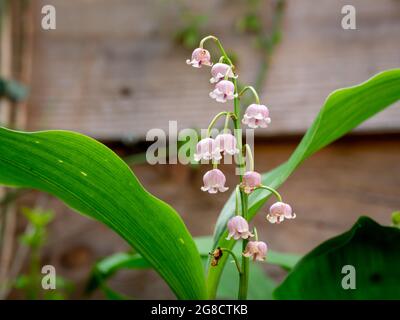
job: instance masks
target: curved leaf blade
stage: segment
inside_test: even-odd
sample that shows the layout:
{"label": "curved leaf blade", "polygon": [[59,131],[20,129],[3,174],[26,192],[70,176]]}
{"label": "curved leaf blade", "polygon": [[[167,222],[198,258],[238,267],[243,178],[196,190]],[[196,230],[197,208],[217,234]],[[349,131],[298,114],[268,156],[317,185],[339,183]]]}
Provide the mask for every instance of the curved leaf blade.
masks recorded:
{"label": "curved leaf blade", "polygon": [[[367,217],[361,217],[349,231],[326,241],[307,254],[296,266],[274,293],[274,297],[278,299],[400,299],[400,293],[398,282],[400,271],[398,267],[400,263],[400,230],[393,227],[384,227]],[[354,284],[355,288],[345,290],[342,286],[342,281],[346,284]],[[347,271],[342,274],[343,266],[351,266],[355,269],[344,269]],[[353,280],[349,280],[353,274]]]}
{"label": "curved leaf blade", "polygon": [[179,299],[201,299],[206,297],[206,291],[203,266],[195,244],[183,221],[173,208],[146,191],[126,164],[112,151],[100,143],[81,134],[65,131],[47,131],[32,133],[26,133],[0,128],[0,184],[12,186],[32,188],[47,192],[61,199],[69,206],[79,212],[102,222],[118,233],[142,255],[164,279]]}
{"label": "curved leaf blade", "polygon": [[[263,175],[263,184],[278,188],[294,171],[303,161],[316,152],[344,135],[366,120],[394,103],[400,99],[400,69],[393,69],[379,73],[365,82],[352,87],[337,90],[329,95],[317,117],[288,161],[269,172]],[[233,193],[222,210],[218,219],[214,233],[214,247],[220,246],[229,248],[233,247],[233,241],[225,241],[227,221],[234,215],[235,197]],[[249,196],[249,216],[251,220],[272,194],[266,190],[259,190]],[[217,267],[209,269],[207,282],[209,291],[209,297],[214,297],[225,261],[223,257]]]}

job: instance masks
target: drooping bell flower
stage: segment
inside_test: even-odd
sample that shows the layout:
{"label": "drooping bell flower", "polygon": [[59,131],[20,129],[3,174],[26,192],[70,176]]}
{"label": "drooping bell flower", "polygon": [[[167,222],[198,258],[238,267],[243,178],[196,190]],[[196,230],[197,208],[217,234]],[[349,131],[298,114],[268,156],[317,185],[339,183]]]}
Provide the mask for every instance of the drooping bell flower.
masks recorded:
{"label": "drooping bell flower", "polygon": [[266,256],[267,250],[267,245],[265,242],[261,241],[249,241],[243,253],[243,256],[248,257],[252,257],[254,262],[256,260],[260,261],[264,261]]}
{"label": "drooping bell flower", "polygon": [[232,70],[231,66],[228,65],[223,63],[215,63],[211,69],[211,73],[212,77],[210,80],[210,83],[216,83],[222,80],[226,77],[233,78],[235,78],[235,76]]}
{"label": "drooping bell flower", "polygon": [[215,138],[215,142],[216,148],[218,148],[220,152],[222,152],[225,154],[233,155],[239,153],[239,149],[237,147],[237,142],[235,136],[229,133],[222,133],[224,134],[220,134]]}
{"label": "drooping bell flower", "polygon": [[233,239],[237,240],[240,239],[247,239],[254,236],[249,230],[249,226],[247,221],[241,216],[235,216],[229,220],[227,225],[229,232],[228,237],[225,239],[230,240],[233,236]]}
{"label": "drooping bell flower", "polygon": [[292,219],[296,218],[296,214],[292,211],[292,209],[290,205],[282,202],[276,202],[271,206],[269,210],[269,214],[266,216],[267,220],[271,223],[279,223],[283,222],[285,218],[288,219]]}
{"label": "drooping bell flower", "polygon": [[242,179],[241,188],[242,186],[244,192],[248,194],[249,194],[255,190],[255,189],[261,185],[261,176],[258,172],[252,171],[248,171],[243,175]]}
{"label": "drooping bell flower", "polygon": [[227,188],[229,187],[225,187],[226,178],[222,171],[218,169],[213,169],[207,172],[204,174],[203,179],[204,186],[200,188],[203,191],[208,192],[212,194],[219,192],[224,192],[229,189]]}
{"label": "drooping bell flower", "polygon": [[194,155],[194,159],[195,161],[206,160],[214,160],[219,161],[222,157],[219,149],[214,139],[210,138],[206,138],[199,141],[196,146],[196,152]]}
{"label": "drooping bell flower", "polygon": [[211,57],[209,51],[203,48],[197,48],[193,51],[191,59],[187,59],[186,62],[188,65],[192,65],[194,67],[199,68],[203,65],[210,66],[212,66]]}
{"label": "drooping bell flower", "polygon": [[266,128],[271,121],[271,119],[269,116],[269,112],[268,108],[264,105],[256,104],[251,104],[246,110],[244,116],[242,120],[242,123],[247,125],[251,128],[258,128],[256,127]]}
{"label": "drooping bell flower", "polygon": [[217,83],[214,90],[209,94],[211,98],[215,99],[218,102],[224,103],[228,100],[231,100],[235,98],[234,89],[235,91],[234,85],[231,81],[225,80],[221,80],[221,81]]}

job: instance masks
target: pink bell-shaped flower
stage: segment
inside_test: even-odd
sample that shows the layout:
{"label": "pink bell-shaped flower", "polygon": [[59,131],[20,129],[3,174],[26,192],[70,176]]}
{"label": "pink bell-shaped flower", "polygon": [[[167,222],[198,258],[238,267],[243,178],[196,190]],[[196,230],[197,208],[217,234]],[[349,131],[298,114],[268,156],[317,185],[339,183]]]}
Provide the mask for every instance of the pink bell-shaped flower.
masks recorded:
{"label": "pink bell-shaped flower", "polygon": [[218,169],[213,169],[207,172],[204,174],[203,179],[204,186],[200,188],[202,189],[201,190],[206,192],[206,191],[212,194],[219,192],[224,192],[229,189],[227,188],[229,187],[225,187],[226,178],[222,171]]}
{"label": "pink bell-shaped flower", "polygon": [[215,99],[218,102],[224,103],[228,100],[231,100],[235,98],[234,89],[235,91],[234,85],[231,81],[225,80],[221,80],[221,81],[217,83],[214,90],[209,94],[211,98]]}
{"label": "pink bell-shaped flower", "polygon": [[256,260],[260,261],[264,261],[266,256],[267,250],[267,245],[265,242],[261,241],[249,241],[243,253],[243,256],[248,257],[252,257],[254,262]]}
{"label": "pink bell-shaped flower", "polygon": [[251,104],[246,110],[246,111],[242,120],[242,123],[247,125],[251,128],[258,128],[256,127],[266,128],[271,121],[271,119],[269,116],[269,112],[268,108],[264,105],[256,104]]}
{"label": "pink bell-shaped flower", "polygon": [[229,232],[228,237],[225,239],[230,240],[233,236],[233,239],[237,240],[240,239],[246,239],[254,236],[249,230],[249,226],[247,221],[241,216],[235,216],[229,220],[227,225]]}
{"label": "pink bell-shaped flower", "polygon": [[292,211],[292,209],[290,205],[282,202],[276,202],[271,206],[269,210],[269,214],[266,216],[267,220],[271,223],[279,223],[283,222],[285,218],[288,219],[292,219],[296,218],[296,214]]}
{"label": "pink bell-shaped flower", "polygon": [[255,190],[255,189],[261,185],[261,176],[258,172],[252,171],[248,171],[243,175],[242,179],[241,188],[242,186],[244,192],[248,194],[249,194]]}
{"label": "pink bell-shaped flower", "polygon": [[210,83],[216,83],[222,80],[226,77],[233,78],[235,78],[235,76],[232,70],[231,66],[228,65],[223,63],[215,63],[211,69],[211,73],[212,77],[210,80]]}
{"label": "pink bell-shaped flower", "polygon": [[219,134],[215,139],[215,144],[217,149],[225,154],[233,155],[239,153],[239,149],[237,147],[237,142],[235,136],[229,133],[222,133],[224,134]]}
{"label": "pink bell-shaped flower", "polygon": [[194,159],[195,161],[206,160],[214,160],[219,161],[222,157],[220,151],[217,144],[215,140],[211,138],[206,138],[199,141],[196,146],[196,152],[194,155]]}
{"label": "pink bell-shaped flower", "polygon": [[187,59],[186,62],[188,65],[192,65],[194,67],[199,68],[203,65],[210,66],[212,66],[211,57],[209,51],[203,48],[197,48],[193,51],[191,59]]}

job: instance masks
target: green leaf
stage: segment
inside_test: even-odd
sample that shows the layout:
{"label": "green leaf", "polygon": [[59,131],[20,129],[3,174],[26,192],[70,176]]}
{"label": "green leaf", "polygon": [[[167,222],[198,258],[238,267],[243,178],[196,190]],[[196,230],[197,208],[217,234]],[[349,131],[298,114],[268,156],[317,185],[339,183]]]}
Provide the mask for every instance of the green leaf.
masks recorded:
{"label": "green leaf", "polygon": [[294,267],[298,262],[301,258],[301,255],[289,253],[275,252],[277,251],[268,250],[268,252],[266,262],[270,264],[277,265],[283,268],[284,269],[289,271],[294,268]]}
{"label": "green leaf", "polygon": [[[398,281],[400,277],[400,230],[393,227],[384,227],[367,217],[361,217],[349,231],[331,239],[323,243],[306,255],[296,266],[274,293],[275,298],[282,299],[400,299],[400,291]],[[355,289],[343,289],[342,281],[346,284],[352,284],[349,278],[354,275]],[[349,265],[355,267],[354,272],[342,268]]]}
{"label": "green leaf", "polygon": [[148,269],[152,267],[140,254],[136,253],[117,253],[103,259],[96,263],[91,273],[86,290],[87,294],[95,290],[105,282],[109,278],[113,275],[120,270],[125,269]]}
{"label": "green leaf", "polygon": [[124,295],[113,290],[104,284],[102,284],[101,287],[102,291],[107,299],[110,300],[131,300],[130,298]]}
{"label": "green leaf", "polygon": [[[391,105],[400,99],[400,69],[394,69],[379,73],[364,83],[351,87],[337,90],[329,95],[317,117],[288,161],[269,172],[263,175],[263,184],[278,188],[294,171],[303,161],[316,152],[347,133],[369,118]],[[218,219],[214,234],[214,247],[219,246],[229,248],[233,247],[233,241],[225,241],[227,221],[234,215],[235,196],[233,193],[225,205]],[[249,196],[249,218],[253,218],[258,211],[265,203],[271,195],[267,190],[258,190]],[[214,297],[225,261],[222,257],[218,267],[209,269],[207,282],[209,291],[209,297]]]}
{"label": "green leaf", "polygon": [[179,299],[201,299],[206,297],[203,266],[194,242],[182,220],[175,210],[146,191],[129,168],[118,156],[105,146],[94,140],[81,134],[65,131],[50,131],[31,133],[26,133],[0,128],[0,184],[37,189],[50,193],[64,201],[67,205],[79,212],[102,222],[118,233],[142,255],[164,279]]}

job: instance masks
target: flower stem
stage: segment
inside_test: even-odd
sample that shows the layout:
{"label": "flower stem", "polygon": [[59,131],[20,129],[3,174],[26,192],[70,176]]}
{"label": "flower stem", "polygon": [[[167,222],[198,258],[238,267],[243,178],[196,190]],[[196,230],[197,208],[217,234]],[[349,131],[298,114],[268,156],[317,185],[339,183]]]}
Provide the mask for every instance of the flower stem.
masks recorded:
{"label": "flower stem", "polygon": [[256,189],[262,188],[260,189],[265,189],[269,191],[275,195],[279,202],[282,202],[282,198],[278,191],[271,187],[262,185]]}
{"label": "flower stem", "polygon": [[250,86],[246,86],[240,91],[239,96],[240,97],[248,90],[252,91],[253,94],[255,98],[257,104],[260,104],[260,101],[259,96],[257,92],[254,88],[255,87]]}
{"label": "flower stem", "polygon": [[[246,300],[247,298],[248,287],[249,271],[249,258],[245,257],[242,254],[242,265],[241,267],[242,273],[240,273],[239,284],[239,288],[238,299],[241,300]],[[247,220],[247,214],[248,198],[246,194],[242,192],[241,191],[242,197],[242,206],[243,218]],[[242,251],[244,252],[246,248],[248,241],[248,239],[243,239],[242,242]]]}
{"label": "flower stem", "polygon": [[[242,150],[242,133],[240,120],[241,116],[240,103],[238,95],[238,88],[237,79],[233,77],[232,81],[234,85],[235,90],[234,107],[234,113],[235,117],[233,119],[234,123],[235,135],[237,142],[237,146],[239,150]],[[240,275],[239,288],[238,298],[242,300],[247,299],[248,284],[249,264],[249,258],[242,256],[242,266]],[[228,56],[223,47],[219,39],[214,36],[207,36],[201,40],[200,45],[201,49],[203,46],[205,41],[209,39],[213,39],[217,44],[221,52],[225,59],[230,65],[234,70],[234,66],[231,60]],[[247,221],[247,215],[248,207],[247,209],[248,198],[247,194],[240,190],[240,194],[242,211],[242,215]],[[242,183],[244,161],[242,152],[238,152],[237,159],[239,170],[239,179]],[[243,240],[243,252],[247,244],[248,240]]]}
{"label": "flower stem", "polygon": [[[242,256],[242,273],[240,274],[239,287],[238,299],[243,300],[247,299],[248,284],[249,268],[249,258]],[[242,151],[242,134],[240,120],[240,101],[237,95],[234,99],[234,112],[236,117],[234,120],[235,135],[237,141],[238,149]],[[241,206],[241,210],[243,218],[247,220],[247,207],[248,197],[246,193],[242,190],[240,190]],[[241,183],[244,172],[243,168],[245,164],[242,152],[239,152],[237,156],[239,171],[239,179]],[[234,77],[233,81],[235,88],[235,93],[237,93],[237,81]],[[248,240],[243,240],[243,252],[247,244]]]}
{"label": "flower stem", "polygon": [[255,241],[258,241],[258,233],[256,227],[253,228],[253,229]]}
{"label": "flower stem", "polygon": [[245,144],[246,151],[246,155],[248,158],[250,163],[249,167],[249,171],[254,171],[254,160],[252,152],[250,146],[247,144]]}
{"label": "flower stem", "polygon": [[207,130],[207,137],[211,136],[210,135],[211,130],[219,118],[224,115],[229,115],[229,112],[225,111],[218,113],[213,119],[210,123]]}
{"label": "flower stem", "polygon": [[212,35],[208,35],[210,36],[207,36],[200,41],[200,43],[199,47],[202,48],[204,47],[204,43],[208,40],[212,39],[213,40],[216,42],[221,52],[221,53],[224,57],[227,62],[232,66],[233,66],[231,59],[229,58],[222,45],[218,38]]}
{"label": "flower stem", "polygon": [[238,184],[235,190],[235,195],[236,199],[235,204],[235,213],[236,215],[240,215],[239,205],[240,199],[240,187]]}
{"label": "flower stem", "polygon": [[229,113],[227,113],[225,121],[224,130],[224,132],[228,132],[229,126],[229,121],[231,117],[231,114]]}
{"label": "flower stem", "polygon": [[224,252],[226,252],[232,256],[234,260],[236,266],[240,276],[241,273],[242,274],[241,268],[237,257],[236,256],[233,252],[233,251],[230,250],[226,248],[222,248],[220,249]]}

